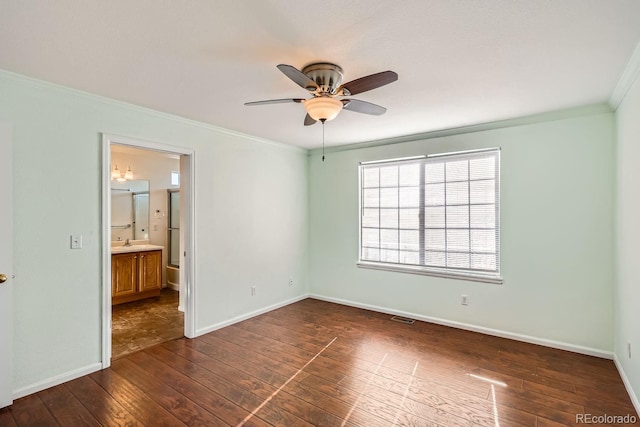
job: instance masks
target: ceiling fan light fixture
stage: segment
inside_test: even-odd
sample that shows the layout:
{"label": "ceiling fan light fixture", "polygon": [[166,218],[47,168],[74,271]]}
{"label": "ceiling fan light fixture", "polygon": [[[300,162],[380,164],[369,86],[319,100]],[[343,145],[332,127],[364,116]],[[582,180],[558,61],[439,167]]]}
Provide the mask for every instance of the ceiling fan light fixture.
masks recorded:
{"label": "ceiling fan light fixture", "polygon": [[334,119],[342,109],[343,105],[341,101],[331,97],[322,96],[309,99],[304,101],[305,108],[310,117],[317,121],[329,121]]}

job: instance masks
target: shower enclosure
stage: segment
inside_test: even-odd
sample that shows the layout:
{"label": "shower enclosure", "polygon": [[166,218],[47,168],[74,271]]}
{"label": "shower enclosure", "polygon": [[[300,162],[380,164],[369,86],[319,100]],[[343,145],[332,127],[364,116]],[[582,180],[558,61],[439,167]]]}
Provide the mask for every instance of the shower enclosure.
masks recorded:
{"label": "shower enclosure", "polygon": [[180,215],[179,211],[180,203],[180,191],[176,189],[168,190],[168,237],[167,241],[168,251],[167,281],[168,285],[177,289],[179,285],[180,244]]}

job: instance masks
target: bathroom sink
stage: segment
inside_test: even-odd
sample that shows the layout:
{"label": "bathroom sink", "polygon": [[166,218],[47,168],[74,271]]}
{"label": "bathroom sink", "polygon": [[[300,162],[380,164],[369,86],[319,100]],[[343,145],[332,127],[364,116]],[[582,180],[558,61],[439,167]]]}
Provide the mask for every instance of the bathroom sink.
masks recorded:
{"label": "bathroom sink", "polygon": [[123,253],[136,252],[158,250],[162,250],[165,248],[162,246],[150,244],[133,244],[129,246],[111,246],[111,254]]}

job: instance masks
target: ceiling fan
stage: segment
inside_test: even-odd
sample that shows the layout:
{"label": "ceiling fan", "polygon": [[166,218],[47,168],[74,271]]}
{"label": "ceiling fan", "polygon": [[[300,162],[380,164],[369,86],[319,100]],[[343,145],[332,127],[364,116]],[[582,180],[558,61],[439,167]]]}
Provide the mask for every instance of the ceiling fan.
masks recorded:
{"label": "ceiling fan", "polygon": [[299,70],[290,65],[282,64],[277,65],[278,69],[298,85],[311,93],[313,97],[308,99],[300,98],[277,99],[251,102],[244,103],[249,106],[282,103],[302,103],[307,112],[304,122],[305,126],[312,125],[318,121],[324,122],[334,119],[342,109],[372,115],[380,115],[386,113],[386,108],[369,102],[351,98],[336,99],[338,97],[351,96],[377,88],[393,82],[398,79],[397,73],[390,71],[385,71],[356,79],[342,85],[343,71],[340,66],[330,63],[319,62],[310,64]]}

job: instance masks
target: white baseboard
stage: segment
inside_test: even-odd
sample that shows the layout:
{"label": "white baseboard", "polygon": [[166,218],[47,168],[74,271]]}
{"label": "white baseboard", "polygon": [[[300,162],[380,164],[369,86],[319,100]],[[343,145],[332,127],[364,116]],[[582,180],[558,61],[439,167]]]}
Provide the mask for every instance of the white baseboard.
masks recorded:
{"label": "white baseboard", "polygon": [[309,294],[304,294],[294,298],[268,306],[233,318],[219,323],[202,328],[196,330],[195,338],[197,337],[234,324],[268,312],[291,304],[309,298]]}
{"label": "white baseboard", "polygon": [[179,292],[180,291],[180,287],[179,284],[176,284],[168,282],[165,287]]}
{"label": "white baseboard", "polygon": [[13,399],[16,400],[20,398],[46,389],[78,378],[92,373],[102,369],[102,363],[95,363],[64,373],[58,375],[18,389],[13,392]]}
{"label": "white baseboard", "polygon": [[422,321],[490,335],[544,346],[573,352],[608,359],[613,359],[613,353],[608,351],[550,340],[506,331],[488,328],[465,323],[421,315],[404,311],[398,310],[336,298],[311,293],[308,297],[316,299],[348,306],[365,309],[388,314],[411,318]]}
{"label": "white baseboard", "polygon": [[613,359],[617,369],[622,379],[626,389],[628,393],[637,413],[640,414],[640,401],[635,393],[618,357],[617,358],[617,354],[614,353]]}

